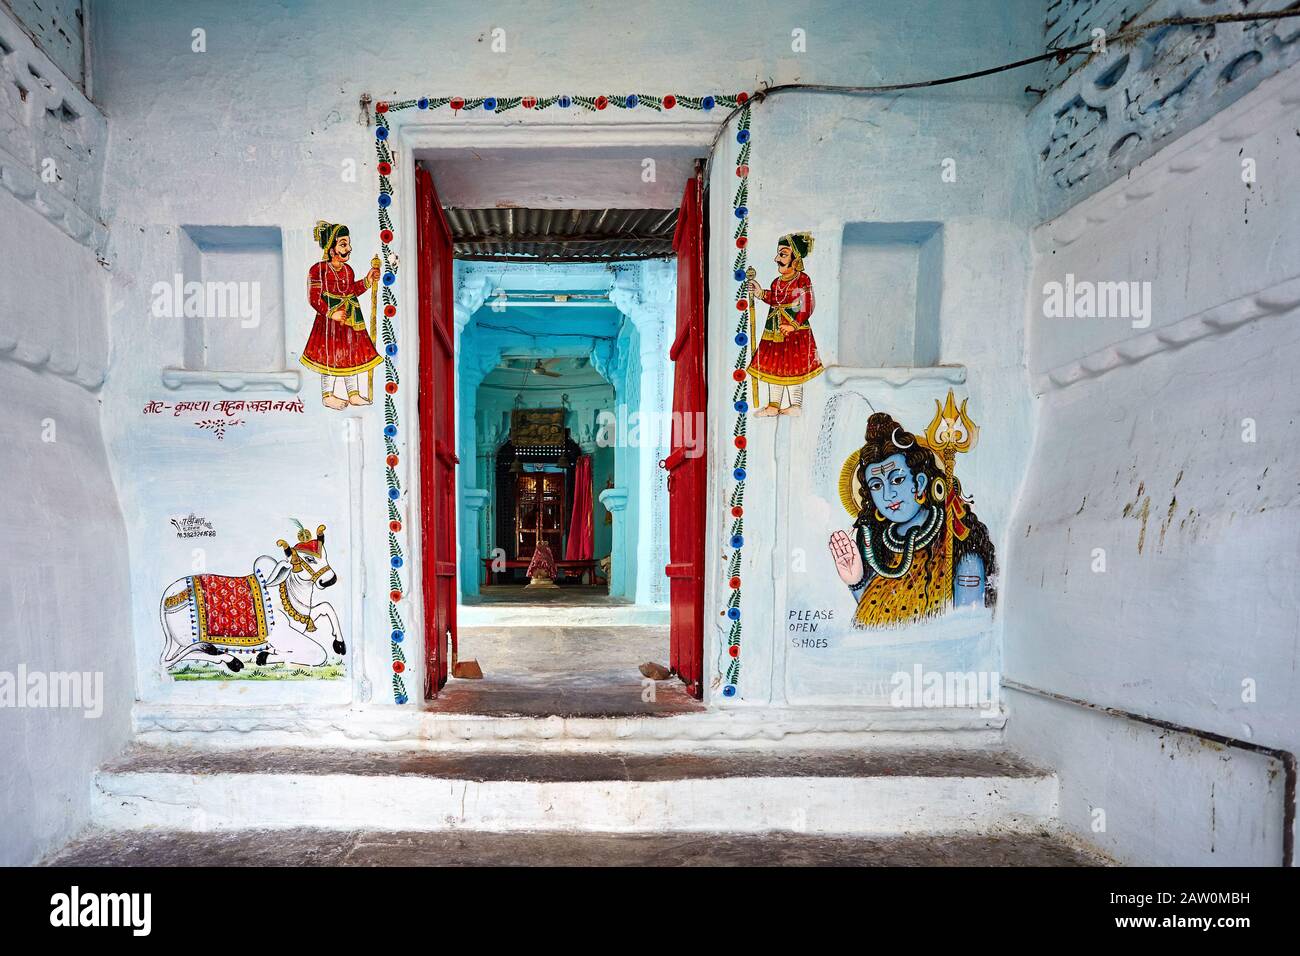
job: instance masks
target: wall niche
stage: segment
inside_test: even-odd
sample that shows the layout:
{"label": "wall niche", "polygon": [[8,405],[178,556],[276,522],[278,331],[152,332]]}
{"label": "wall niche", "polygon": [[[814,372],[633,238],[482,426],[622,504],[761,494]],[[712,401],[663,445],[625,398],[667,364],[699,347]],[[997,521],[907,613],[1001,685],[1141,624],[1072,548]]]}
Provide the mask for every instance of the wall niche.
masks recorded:
{"label": "wall niche", "polygon": [[297,392],[302,377],[296,369],[286,369],[283,276],[283,247],[280,229],[274,227],[188,225],[181,228],[180,253],[184,325],[181,366],[163,370],[163,381],[170,389],[216,383],[229,391],[274,385]]}
{"label": "wall niche", "polygon": [[938,365],[940,350],[939,320],[942,289],[942,231],[940,222],[851,222],[844,225],[841,254],[838,353],[839,365],[864,368],[899,367],[928,367]]}

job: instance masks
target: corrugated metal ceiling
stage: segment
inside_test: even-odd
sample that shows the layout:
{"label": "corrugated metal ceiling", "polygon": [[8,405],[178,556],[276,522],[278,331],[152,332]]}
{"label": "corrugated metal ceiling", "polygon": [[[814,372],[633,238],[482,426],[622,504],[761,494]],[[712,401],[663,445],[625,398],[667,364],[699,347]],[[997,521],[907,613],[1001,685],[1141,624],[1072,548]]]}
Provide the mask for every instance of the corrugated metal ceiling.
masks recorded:
{"label": "corrugated metal ceiling", "polygon": [[458,258],[513,258],[573,261],[670,257],[677,218],[677,209],[615,209],[593,210],[504,208],[470,209],[448,208],[444,210],[453,237],[454,253]]}

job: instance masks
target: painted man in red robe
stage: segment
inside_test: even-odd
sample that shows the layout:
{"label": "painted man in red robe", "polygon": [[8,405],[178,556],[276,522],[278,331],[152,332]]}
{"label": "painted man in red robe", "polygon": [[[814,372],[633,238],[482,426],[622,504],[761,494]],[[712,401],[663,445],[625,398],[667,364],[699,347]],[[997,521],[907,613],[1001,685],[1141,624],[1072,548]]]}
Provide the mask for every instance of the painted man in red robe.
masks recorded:
{"label": "painted man in red robe", "polygon": [[749,291],[769,306],[765,324],[748,370],[749,374],[766,385],[767,402],[755,411],[756,416],[801,415],[803,384],[824,371],[809,322],[815,306],[812,282],[804,270],[804,259],[812,253],[813,238],[807,231],[784,236],[779,240],[775,261],[779,273],[769,289],[764,289],[754,278],[749,281]]}
{"label": "painted man in red robe", "polygon": [[[363,280],[357,280],[347,261],[352,251],[348,228],[343,224],[317,223],[314,234],[322,249],[322,260],[310,268],[308,293],[309,301],[316,314],[311,332],[300,359],[302,364],[322,374],[322,404],[333,409],[370,404],[372,396],[362,396],[358,387],[358,375],[383,363],[369,335],[358,297],[380,280],[378,268],[372,268]],[[336,380],[343,378],[346,391],[346,400],[335,394]]]}

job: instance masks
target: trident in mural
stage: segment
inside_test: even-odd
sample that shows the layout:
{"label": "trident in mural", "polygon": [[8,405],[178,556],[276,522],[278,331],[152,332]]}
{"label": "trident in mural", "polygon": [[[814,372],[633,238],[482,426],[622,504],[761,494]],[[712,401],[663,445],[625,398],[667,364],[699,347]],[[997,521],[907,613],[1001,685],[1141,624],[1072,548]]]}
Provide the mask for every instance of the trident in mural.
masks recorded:
{"label": "trident in mural", "polygon": [[963,399],[960,408],[956,406],[953,390],[949,389],[943,406],[935,399],[936,413],[924,432],[924,440],[919,443],[930,449],[942,462],[944,471],[944,488],[948,489],[945,505],[944,547],[947,554],[949,578],[953,575],[953,544],[955,525],[960,526],[960,518],[956,513],[960,507],[964,518],[964,503],[958,493],[954,477],[956,454],[970,452],[977,442],[979,429],[966,412],[968,399]]}
{"label": "trident in mural", "polygon": [[[348,262],[352,249],[348,226],[319,221],[313,234],[322,251],[322,260],[314,264],[309,271],[308,297],[315,314],[312,330],[300,358],[301,364],[320,373],[322,381],[322,402],[327,408],[338,409],[371,404],[373,400],[373,369],[384,361],[375,348],[377,289],[380,278],[380,259],[375,257],[364,279],[357,280]],[[369,335],[358,297],[371,289],[371,314]],[[358,375],[368,373],[369,393],[363,397],[358,386]],[[339,379],[343,380],[346,397],[340,397],[335,390]]]}
{"label": "trident in mural", "polygon": [[969,417],[966,411],[968,400],[964,398],[959,409],[956,405],[953,390],[949,389],[943,406],[935,398],[936,412],[925,432],[925,445],[938,455],[943,462],[948,486],[952,486],[956,454],[971,452],[978,440],[979,428]]}

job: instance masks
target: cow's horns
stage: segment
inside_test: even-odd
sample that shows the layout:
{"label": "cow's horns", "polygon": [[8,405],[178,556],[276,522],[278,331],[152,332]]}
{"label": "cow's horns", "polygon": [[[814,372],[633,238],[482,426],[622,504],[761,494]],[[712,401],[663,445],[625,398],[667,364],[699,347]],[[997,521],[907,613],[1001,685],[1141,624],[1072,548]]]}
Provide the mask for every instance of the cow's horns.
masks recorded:
{"label": "cow's horns", "polygon": [[323,539],[326,529],[325,525],[322,524],[317,526],[317,535],[318,539]]}
{"label": "cow's horns", "polygon": [[282,548],[286,556],[292,556],[292,551],[287,542],[280,538],[276,543],[278,547]]}

